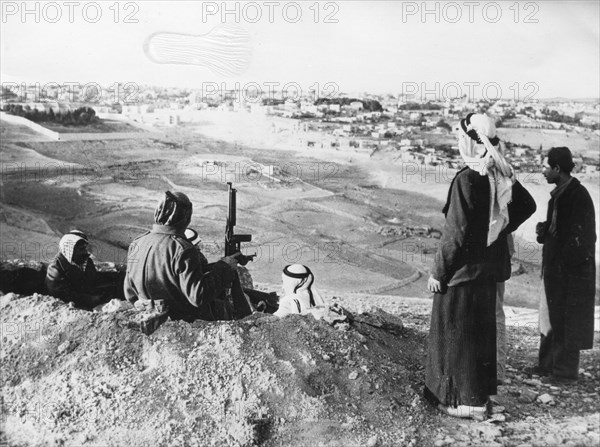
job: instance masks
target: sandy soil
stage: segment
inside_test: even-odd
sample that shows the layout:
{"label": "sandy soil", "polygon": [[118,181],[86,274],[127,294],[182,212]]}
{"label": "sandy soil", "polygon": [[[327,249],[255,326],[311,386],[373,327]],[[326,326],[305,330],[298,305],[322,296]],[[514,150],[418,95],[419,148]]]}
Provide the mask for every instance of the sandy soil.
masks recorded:
{"label": "sandy soil", "polygon": [[[494,418],[488,422],[455,419],[444,416],[422,399],[423,369],[430,304],[427,300],[360,294],[326,296],[330,303],[344,306],[355,315],[348,320],[336,313],[326,313],[326,322],[307,317],[250,317],[239,322],[195,323],[166,322],[149,337],[135,330],[129,313],[92,313],[72,309],[58,300],[43,296],[21,297],[9,294],[0,297],[0,317],[4,333],[0,351],[3,424],[0,431],[0,440],[11,446],[110,445],[204,446],[209,445],[244,446],[315,446],[423,446],[427,445],[496,446],[597,445],[599,438],[600,350],[582,352],[580,381],[573,385],[557,384],[521,373],[524,367],[535,362],[538,331],[529,324],[530,315],[508,308],[508,384],[499,388]],[[385,313],[371,306],[381,306]]]}

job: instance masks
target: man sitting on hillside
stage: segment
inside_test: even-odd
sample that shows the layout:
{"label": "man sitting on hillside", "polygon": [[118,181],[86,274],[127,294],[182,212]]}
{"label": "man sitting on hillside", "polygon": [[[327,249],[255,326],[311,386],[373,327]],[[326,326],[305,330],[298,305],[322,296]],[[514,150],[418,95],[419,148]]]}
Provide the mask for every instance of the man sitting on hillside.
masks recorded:
{"label": "man sitting on hillside", "polygon": [[274,315],[281,317],[292,314],[304,314],[309,313],[311,309],[326,307],[326,303],[313,285],[314,281],[314,275],[308,267],[300,264],[293,264],[285,267],[282,274],[282,282],[283,296],[279,301],[279,306]]}
{"label": "man sitting on hillside", "polygon": [[[225,298],[225,291],[232,288],[237,262],[235,255],[222,258],[208,269],[199,252],[185,236],[185,231],[191,221],[192,211],[192,204],[186,194],[167,192],[155,211],[155,223],[152,230],[135,239],[129,248],[127,272],[124,286],[125,298],[133,303],[139,300],[143,303],[148,304],[163,299],[169,315],[172,319],[188,321],[199,319],[212,321],[232,319],[231,310]],[[250,314],[253,310],[249,308],[241,310],[236,308],[235,316],[239,318]]]}

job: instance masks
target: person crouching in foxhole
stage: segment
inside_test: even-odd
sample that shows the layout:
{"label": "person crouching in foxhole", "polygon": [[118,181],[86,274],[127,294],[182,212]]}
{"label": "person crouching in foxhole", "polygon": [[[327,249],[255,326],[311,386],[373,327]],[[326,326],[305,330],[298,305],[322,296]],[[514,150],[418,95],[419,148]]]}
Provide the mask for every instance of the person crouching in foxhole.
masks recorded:
{"label": "person crouching in foxhole", "polygon": [[118,272],[98,272],[89,252],[89,244],[87,235],[78,230],[72,230],[61,238],[59,242],[59,252],[47,268],[45,284],[49,294],[66,302],[72,302],[76,307],[89,310],[114,298],[122,299],[123,274]]}
{"label": "person crouching in foxhole", "polygon": [[294,264],[284,267],[282,275],[282,282],[283,296],[279,301],[279,306],[274,315],[281,317],[293,314],[306,314],[312,309],[326,307],[326,303],[318,291],[314,286],[315,277],[308,267],[300,264]]}

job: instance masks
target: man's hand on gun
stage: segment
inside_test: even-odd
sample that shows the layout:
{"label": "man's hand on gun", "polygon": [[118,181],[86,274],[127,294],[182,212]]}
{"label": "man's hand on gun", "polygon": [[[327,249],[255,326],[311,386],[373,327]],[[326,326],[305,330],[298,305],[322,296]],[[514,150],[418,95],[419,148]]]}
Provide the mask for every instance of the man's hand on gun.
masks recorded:
{"label": "man's hand on gun", "polygon": [[239,262],[238,257],[242,253],[238,252],[231,255],[223,257],[220,260],[228,264],[232,269],[236,269]]}

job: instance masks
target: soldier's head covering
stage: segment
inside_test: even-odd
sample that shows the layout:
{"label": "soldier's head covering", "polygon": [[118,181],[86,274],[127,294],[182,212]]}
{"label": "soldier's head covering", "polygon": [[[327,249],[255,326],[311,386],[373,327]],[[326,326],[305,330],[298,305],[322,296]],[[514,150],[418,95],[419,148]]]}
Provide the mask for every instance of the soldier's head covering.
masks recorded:
{"label": "soldier's head covering", "polygon": [[75,235],[80,237],[84,240],[89,243],[89,241],[87,235],[83,232],[79,230],[75,229],[71,230],[68,234],[70,234]]}
{"label": "soldier's head covering", "polygon": [[314,275],[308,267],[300,264],[287,265],[283,270],[282,277],[284,293],[285,296],[294,295],[301,297],[307,297],[311,307],[325,306],[325,302],[319,293],[314,287]]}
{"label": "soldier's head covering", "polygon": [[188,197],[183,193],[166,191],[164,197],[158,205],[154,215],[156,224],[171,226],[178,228],[185,229],[191,221],[192,211],[192,204]]}
{"label": "soldier's head covering", "polygon": [[[482,175],[486,175],[490,169],[493,169],[504,177],[512,177],[513,173],[512,168],[504,156],[500,141],[496,134],[496,128],[493,119],[486,114],[478,114],[470,113],[465,118],[460,121],[460,126],[458,129],[459,149],[461,156],[467,165],[478,172]],[[482,156],[477,154],[483,150]]]}
{"label": "soldier's head covering", "polygon": [[479,114],[471,113],[461,120],[457,129],[458,135],[458,145],[461,156],[468,167],[489,178],[490,184],[490,199],[489,220],[487,244],[489,246],[498,238],[500,233],[509,224],[508,205],[512,199],[512,186],[514,182],[514,171],[504,156],[500,141],[496,134],[496,129],[494,120],[486,114]]}
{"label": "soldier's head covering", "polygon": [[68,233],[63,236],[59,242],[59,250],[69,263],[73,263],[72,259],[74,250],[76,245],[81,244],[87,244],[87,241],[79,235]]}

